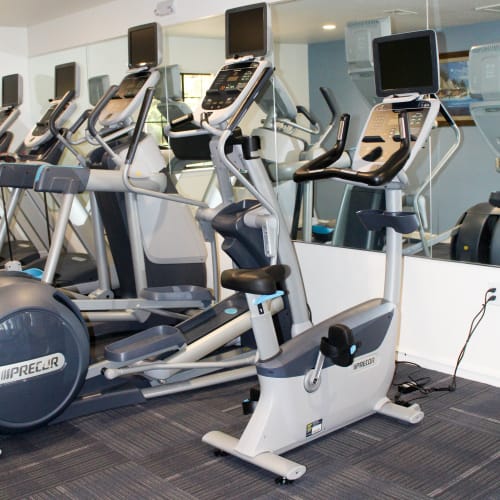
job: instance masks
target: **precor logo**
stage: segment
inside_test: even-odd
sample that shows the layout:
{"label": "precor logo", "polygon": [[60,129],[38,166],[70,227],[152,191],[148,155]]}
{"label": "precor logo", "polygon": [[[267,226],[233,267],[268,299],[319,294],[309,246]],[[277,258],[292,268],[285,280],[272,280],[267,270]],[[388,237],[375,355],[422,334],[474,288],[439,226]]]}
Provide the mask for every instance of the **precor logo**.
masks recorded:
{"label": "precor logo", "polygon": [[65,364],[65,356],[61,353],[54,353],[45,356],[7,365],[0,367],[0,386],[3,385],[40,376],[49,373],[62,370]]}

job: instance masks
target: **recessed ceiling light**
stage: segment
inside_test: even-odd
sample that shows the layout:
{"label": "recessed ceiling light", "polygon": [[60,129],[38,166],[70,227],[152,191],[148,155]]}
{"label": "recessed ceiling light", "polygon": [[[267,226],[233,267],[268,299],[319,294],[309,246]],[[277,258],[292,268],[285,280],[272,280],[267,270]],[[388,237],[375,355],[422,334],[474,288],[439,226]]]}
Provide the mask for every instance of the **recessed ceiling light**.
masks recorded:
{"label": "recessed ceiling light", "polygon": [[325,30],[332,30],[336,29],[336,25],[332,24],[326,24],[322,26],[322,29]]}

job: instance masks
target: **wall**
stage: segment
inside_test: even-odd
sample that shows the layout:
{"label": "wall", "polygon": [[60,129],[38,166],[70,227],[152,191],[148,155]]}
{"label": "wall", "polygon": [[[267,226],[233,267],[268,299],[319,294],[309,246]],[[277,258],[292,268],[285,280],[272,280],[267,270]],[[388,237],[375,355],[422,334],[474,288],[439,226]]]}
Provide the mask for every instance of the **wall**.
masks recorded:
{"label": "wall", "polygon": [[[485,291],[493,285],[500,291],[500,269],[453,262],[448,262],[415,257],[405,257],[403,279],[400,338],[397,350],[398,359],[418,363],[424,367],[452,374],[459,353],[466,339],[471,321],[480,308]],[[351,250],[322,245],[296,243],[308,299],[315,323],[358,303],[381,295],[383,291],[384,269],[384,255],[380,253]],[[500,372],[498,360],[500,349],[500,293],[497,301],[489,304],[484,318],[471,339],[458,372],[459,376],[495,385],[500,387]]]}
{"label": "wall", "polygon": [[[223,14],[226,9],[258,2],[246,0],[176,0],[174,6],[175,11],[173,15],[161,17],[155,16],[154,10],[159,0],[115,0],[105,4],[33,26],[29,29],[29,38],[28,51],[30,56],[41,54],[122,36],[127,33],[128,27],[156,21],[164,26],[172,25],[206,17]],[[267,3],[275,3],[280,0],[267,0]],[[58,36],[46,36],[50,33]]]}
{"label": "wall", "polygon": [[[487,199],[492,188],[499,185],[499,179],[494,167],[494,156],[480,135],[476,126],[460,127],[463,135],[461,146],[452,158],[445,169],[432,185],[432,232],[441,232],[455,224],[461,214],[470,206]],[[311,108],[325,123],[327,119],[327,112],[319,94],[315,93],[315,89],[321,85],[331,87],[336,97],[338,114],[345,112],[351,114],[351,122],[348,145],[353,145],[361,133],[361,127],[369,113],[369,108],[364,99],[348,77],[345,59],[345,46],[343,41],[313,44],[309,45],[309,79]],[[500,22],[492,22],[444,29],[438,32],[440,53],[469,50],[471,46],[500,41]],[[445,128],[441,128],[433,134],[433,165],[445,153],[452,143],[454,136]],[[415,189],[419,182],[426,178],[428,171],[428,158],[422,155],[421,160],[414,165],[409,173],[412,183],[410,191]],[[333,194],[333,201],[328,214],[330,219],[337,213],[341,189],[321,186],[317,189],[322,194],[326,191]]]}

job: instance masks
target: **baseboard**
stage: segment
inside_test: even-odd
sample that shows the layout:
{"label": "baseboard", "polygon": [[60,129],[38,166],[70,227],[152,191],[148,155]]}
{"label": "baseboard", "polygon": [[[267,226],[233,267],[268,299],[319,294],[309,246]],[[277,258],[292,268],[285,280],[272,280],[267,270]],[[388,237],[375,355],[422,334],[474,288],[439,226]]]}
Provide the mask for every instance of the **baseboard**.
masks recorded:
{"label": "baseboard", "polygon": [[[452,374],[456,366],[448,364],[448,363],[422,356],[408,351],[404,352],[397,351],[397,355],[396,359],[399,361],[413,362],[425,368],[434,370],[448,374]],[[459,368],[457,374],[458,377],[483,383],[496,387],[500,387],[500,373],[491,373],[482,371]]]}

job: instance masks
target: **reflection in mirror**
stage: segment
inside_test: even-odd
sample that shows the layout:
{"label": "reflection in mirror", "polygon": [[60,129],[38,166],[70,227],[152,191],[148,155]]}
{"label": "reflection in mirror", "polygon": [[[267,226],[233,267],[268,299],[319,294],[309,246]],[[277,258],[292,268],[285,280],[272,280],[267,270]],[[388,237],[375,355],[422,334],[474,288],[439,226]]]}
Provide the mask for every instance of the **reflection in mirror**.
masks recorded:
{"label": "reflection in mirror", "polygon": [[[242,125],[245,133],[255,132],[262,138],[262,149],[271,176],[276,183],[280,201],[291,224],[295,203],[295,187],[289,177],[295,163],[318,154],[335,143],[336,126],[331,125],[333,108],[337,117],[346,111],[352,116],[347,149],[353,150],[375,97],[371,89],[371,38],[389,30],[396,33],[429,27],[437,30],[443,69],[462,70],[460,77],[443,74],[441,86],[447,89],[444,101],[454,115],[452,95],[460,97],[467,110],[470,98],[465,69],[471,47],[499,42],[500,18],[497,12],[478,9],[471,0],[414,0],[405,3],[404,9],[394,0],[379,0],[361,5],[354,1],[332,9],[330,0],[298,0],[272,6],[274,62],[279,79],[273,88],[273,109],[256,107]],[[470,207],[487,202],[490,192],[498,183],[495,167],[498,155],[485,139],[483,127],[476,125],[479,112],[474,112],[468,126],[459,121],[460,143],[456,151],[457,129],[447,126],[439,126],[409,172],[408,209],[418,209],[423,223],[422,230],[408,237],[408,253],[424,254],[427,238],[429,255],[449,258],[451,252],[456,259],[469,260],[467,244],[454,253],[450,250],[450,239],[464,213],[471,213]],[[168,147],[160,131],[174,110],[183,112],[195,104],[186,97],[203,93],[204,77],[208,82],[224,61],[224,19],[221,16],[164,28],[164,77],[161,84],[166,90],[157,94],[157,106],[153,107],[148,126],[162,146]],[[74,60],[81,62],[82,91],[78,101],[81,110],[90,105],[87,80],[108,75],[110,84],[119,81],[126,66],[126,37],[31,59],[30,63],[35,79],[32,112],[35,120],[52,91],[51,69],[56,64]],[[351,228],[355,214],[343,219],[347,223],[337,226],[339,212],[350,195],[344,187],[331,181],[321,181],[306,187],[298,237],[339,245],[383,249],[384,235],[360,235]],[[384,201],[365,196],[364,192],[353,192],[360,204],[376,205]],[[445,67],[445,58],[458,52],[466,55],[460,61]],[[302,105],[308,114],[299,113],[293,118],[287,109]],[[284,108],[274,102],[282,95],[289,95],[290,103]],[[493,124],[497,123],[496,113],[485,114]],[[325,23],[337,25],[333,30],[321,29]],[[481,224],[487,229],[492,220],[483,218]],[[465,85],[465,92],[450,89]],[[313,195],[314,203],[307,202]],[[472,246],[481,239],[477,236]]]}

